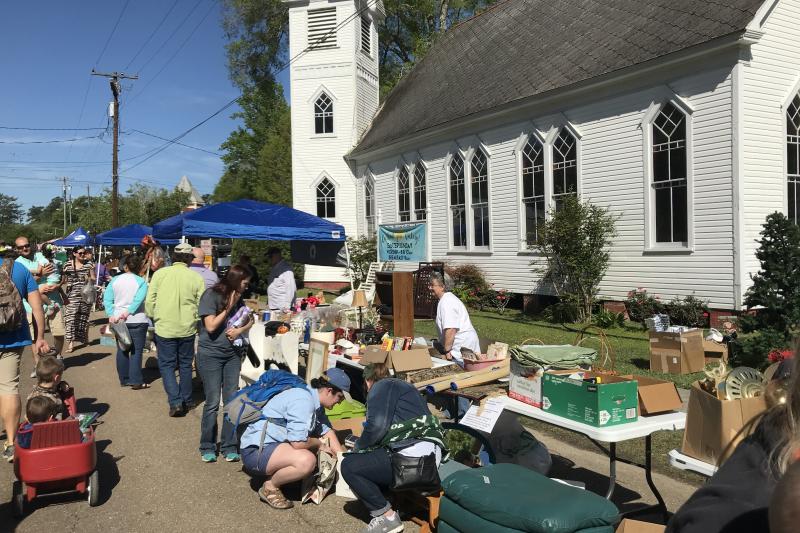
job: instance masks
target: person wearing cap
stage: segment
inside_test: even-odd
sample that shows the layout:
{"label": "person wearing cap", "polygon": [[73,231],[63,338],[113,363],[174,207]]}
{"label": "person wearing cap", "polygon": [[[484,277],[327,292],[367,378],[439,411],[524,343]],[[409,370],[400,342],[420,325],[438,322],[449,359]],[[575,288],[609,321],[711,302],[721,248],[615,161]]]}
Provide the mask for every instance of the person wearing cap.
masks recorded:
{"label": "person wearing cap", "polygon": [[353,453],[345,455],[341,467],[341,473],[351,490],[367,509],[373,518],[361,533],[394,533],[403,531],[403,523],[384,495],[384,491],[392,487],[394,481],[392,458],[394,454],[436,462],[437,469],[447,452],[443,431],[437,418],[431,414],[426,402],[414,385],[399,379],[391,378],[386,364],[370,364],[365,367],[363,374],[367,389],[367,413],[363,431],[356,442]]}
{"label": "person wearing cap", "polygon": [[283,259],[281,250],[276,247],[272,247],[267,251],[267,255],[271,268],[268,278],[268,306],[271,311],[283,311],[290,310],[295,300],[295,296],[297,289],[293,271],[290,263]]}
{"label": "person wearing cap", "polygon": [[[188,268],[194,258],[191,245],[184,243],[175,246],[172,266],[159,268],[152,276],[145,301],[145,312],[154,322],[158,364],[169,405],[169,417],[182,416],[195,406],[192,397],[192,364],[195,353],[194,339],[197,332],[199,302],[205,289],[205,283],[201,276]],[[176,366],[179,370],[180,382],[175,377]]]}
{"label": "person wearing cap", "polygon": [[241,458],[245,468],[250,474],[269,477],[258,491],[260,500],[276,509],[288,509],[294,506],[283,494],[281,488],[285,484],[305,479],[312,474],[317,464],[316,452],[321,451],[334,455],[343,450],[324,412],[344,400],[344,394],[350,390],[350,380],[344,371],[338,368],[330,368],[318,378],[313,378],[308,386],[287,389],[271,398],[262,409],[262,418],[248,426],[242,435],[240,443]]}

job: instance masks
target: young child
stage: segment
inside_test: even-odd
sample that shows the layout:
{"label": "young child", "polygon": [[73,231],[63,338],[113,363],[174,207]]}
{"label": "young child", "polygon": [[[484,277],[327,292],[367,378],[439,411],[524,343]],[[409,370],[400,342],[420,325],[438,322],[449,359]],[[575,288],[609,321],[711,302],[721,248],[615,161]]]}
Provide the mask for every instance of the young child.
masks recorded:
{"label": "young child", "polygon": [[22,448],[29,448],[31,443],[33,427],[34,424],[53,420],[57,413],[58,409],[54,401],[49,396],[35,396],[28,399],[26,406],[26,423],[21,426],[18,432],[17,437],[18,445]]}
{"label": "young child", "polygon": [[37,383],[33,388],[27,399],[29,400],[38,396],[43,396],[52,400],[56,406],[56,413],[55,418],[60,420],[70,415],[64,401],[72,395],[71,389],[67,383],[61,380],[64,370],[64,364],[62,360],[52,356],[44,356],[39,359],[36,369]]}
{"label": "young child", "polygon": [[[49,243],[46,243],[41,246],[41,252],[42,258],[39,263],[42,268],[49,264],[53,265],[53,272],[43,280],[39,282],[39,286],[46,285],[51,285],[60,286],[61,282],[62,263],[55,258],[55,246]],[[63,306],[63,300],[60,287],[54,291],[46,293],[40,292],[43,304],[45,307],[45,312],[50,319],[57,313],[59,308]]]}

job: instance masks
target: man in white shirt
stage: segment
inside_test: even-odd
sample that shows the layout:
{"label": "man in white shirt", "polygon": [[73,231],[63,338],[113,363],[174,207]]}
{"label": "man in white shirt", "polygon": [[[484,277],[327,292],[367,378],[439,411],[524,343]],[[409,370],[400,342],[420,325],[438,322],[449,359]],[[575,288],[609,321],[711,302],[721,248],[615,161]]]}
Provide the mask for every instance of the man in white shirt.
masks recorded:
{"label": "man in white shirt", "polygon": [[296,286],[294,275],[291,264],[283,259],[281,250],[277,247],[273,247],[268,250],[267,255],[271,268],[268,280],[268,306],[271,311],[282,311],[290,309],[293,305],[295,300]]}
{"label": "man in white shirt", "polygon": [[463,366],[462,348],[467,348],[476,353],[481,352],[477,333],[471,323],[467,309],[457,296],[447,290],[444,279],[438,272],[431,275],[430,288],[439,300],[437,308],[436,324],[439,335],[439,341],[443,348],[445,359],[454,360],[459,364]]}

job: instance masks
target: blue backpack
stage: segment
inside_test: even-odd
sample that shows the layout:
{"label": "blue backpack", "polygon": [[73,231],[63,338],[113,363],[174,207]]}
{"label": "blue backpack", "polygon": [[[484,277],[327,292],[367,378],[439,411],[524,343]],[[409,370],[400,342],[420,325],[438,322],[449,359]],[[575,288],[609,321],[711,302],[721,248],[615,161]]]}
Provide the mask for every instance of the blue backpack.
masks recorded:
{"label": "blue backpack", "polygon": [[272,369],[264,372],[256,382],[238,391],[228,400],[224,410],[224,417],[234,425],[234,436],[240,424],[246,425],[265,418],[262,413],[263,408],[269,400],[278,394],[292,388],[305,388],[306,384],[300,377],[284,370],[276,370]]}

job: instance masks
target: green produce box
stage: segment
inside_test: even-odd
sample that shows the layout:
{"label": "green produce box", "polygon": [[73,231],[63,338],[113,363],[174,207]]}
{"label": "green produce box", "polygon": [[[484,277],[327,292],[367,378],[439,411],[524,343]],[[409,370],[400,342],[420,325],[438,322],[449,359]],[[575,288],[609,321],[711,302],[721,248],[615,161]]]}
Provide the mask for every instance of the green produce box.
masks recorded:
{"label": "green produce box", "polygon": [[[567,374],[544,373],[542,384],[542,409],[565,418],[597,427],[604,427],[635,422],[638,416],[638,385],[636,381],[608,375],[599,376],[602,382],[597,384],[569,378]],[[599,377],[591,372],[584,372],[584,378]]]}

